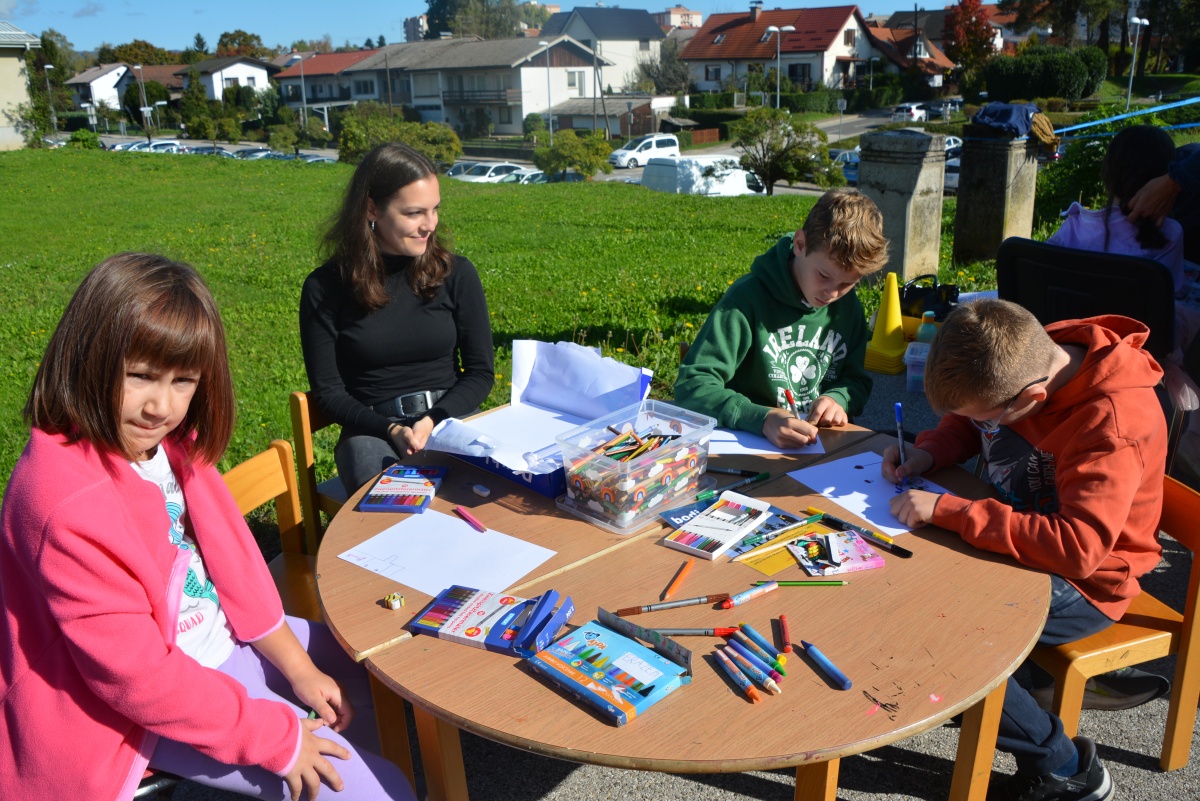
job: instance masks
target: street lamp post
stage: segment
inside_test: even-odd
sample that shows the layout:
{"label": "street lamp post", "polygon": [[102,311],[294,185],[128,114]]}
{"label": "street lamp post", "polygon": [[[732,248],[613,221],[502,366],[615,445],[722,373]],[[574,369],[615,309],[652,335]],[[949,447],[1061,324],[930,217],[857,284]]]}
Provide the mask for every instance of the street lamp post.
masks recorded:
{"label": "street lamp post", "polygon": [[157,108],[167,105],[167,101],[161,100],[157,101],[153,104],[155,109],[155,114],[157,118],[157,127],[161,130],[162,128],[161,115]]}
{"label": "street lamp post", "polygon": [[786,25],[781,27],[772,25],[766,28],[768,35],[776,34],[777,65],[776,70],[776,109],[780,109],[780,86],[781,64],[781,40],[784,33],[795,31],[795,27],[791,25]]}
{"label": "street lamp post", "polygon": [[1126,104],[1126,111],[1130,106],[1133,78],[1136,69],[1138,41],[1141,28],[1149,24],[1146,18],[1130,17],[1130,23],[1136,26],[1135,33],[1135,38],[1130,70]]}
{"label": "street lamp post", "polygon": [[44,72],[47,94],[47,98],[49,113],[55,140],[57,140],[58,134],[56,114],[54,107],[53,96],[49,79],[49,71],[55,68],[53,65],[48,64],[44,66]]}
{"label": "street lamp post", "polygon": [[547,121],[549,132],[549,145],[553,147],[554,136],[553,125],[553,118],[551,92],[551,78],[549,49],[550,45],[547,41],[538,41],[539,45],[547,48],[544,53],[546,61],[547,91],[548,110],[547,111]]}
{"label": "street lamp post", "polygon": [[148,143],[152,141],[149,128],[147,103],[142,70],[142,65],[134,65],[133,69],[137,71],[137,75],[141,101],[141,105],[140,110],[142,115],[143,123]]}

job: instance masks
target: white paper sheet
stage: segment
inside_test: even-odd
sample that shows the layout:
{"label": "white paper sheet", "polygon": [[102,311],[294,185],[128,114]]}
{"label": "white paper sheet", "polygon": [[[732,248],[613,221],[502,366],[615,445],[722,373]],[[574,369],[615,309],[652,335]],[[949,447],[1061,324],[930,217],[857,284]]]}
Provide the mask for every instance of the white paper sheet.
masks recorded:
{"label": "white paper sheet", "polygon": [[549,343],[530,340],[513,341],[513,376],[509,407],[469,421],[445,421],[434,430],[427,443],[426,449],[473,456],[488,456],[515,471],[544,474],[562,467],[562,457],[554,437],[576,426],[639,402],[647,397],[653,372],[601,356],[598,348],[589,348],[568,342]]}
{"label": "white paper sheet", "polygon": [[415,514],[355,547],[339,554],[339,558],[429,595],[434,595],[455,584],[476,588],[501,590],[510,586],[555,554],[550,550],[490,529],[481,533],[457,517],[429,510],[421,514]]}
{"label": "white paper sheet", "polygon": [[[882,457],[871,451],[826,463],[789,472],[790,477],[834,501],[845,509],[867,520],[882,532],[892,536],[909,532],[890,512],[889,503],[898,492],[897,487],[883,478],[881,473]],[[909,479],[909,488],[949,494],[947,490],[923,477]]]}
{"label": "white paper sheet", "polygon": [[816,441],[804,447],[787,450],[776,448],[766,437],[743,431],[716,428],[713,432],[709,445],[709,456],[722,455],[741,455],[808,454],[824,454],[825,450],[819,436]]}

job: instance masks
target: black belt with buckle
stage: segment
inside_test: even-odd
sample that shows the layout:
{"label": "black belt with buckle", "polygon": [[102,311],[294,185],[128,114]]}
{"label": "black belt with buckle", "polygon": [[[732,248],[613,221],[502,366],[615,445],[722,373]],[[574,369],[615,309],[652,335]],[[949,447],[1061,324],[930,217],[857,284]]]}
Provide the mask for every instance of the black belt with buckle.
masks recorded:
{"label": "black belt with buckle", "polygon": [[426,414],[441,397],[445,395],[447,390],[437,390],[435,391],[423,391],[402,395],[372,407],[376,412],[390,418],[416,418]]}

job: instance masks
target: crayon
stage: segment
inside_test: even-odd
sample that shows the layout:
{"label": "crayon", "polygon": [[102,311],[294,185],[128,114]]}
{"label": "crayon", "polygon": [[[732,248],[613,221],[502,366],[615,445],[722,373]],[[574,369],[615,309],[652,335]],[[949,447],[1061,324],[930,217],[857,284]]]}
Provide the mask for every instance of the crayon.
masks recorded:
{"label": "crayon", "polygon": [[812,644],[802,639],[801,644],[805,651],[829,678],[843,690],[849,690],[852,685],[851,680],[839,669],[820,651]]}
{"label": "crayon", "polygon": [[739,643],[748,651],[756,656],[761,661],[769,667],[775,670],[785,677],[787,675],[781,663],[776,659],[772,657],[746,636],[740,630],[731,635],[732,640]]}
{"label": "crayon", "polygon": [[456,506],[454,511],[462,518],[473,528],[480,532],[486,532],[487,528],[484,525],[462,506]]}
{"label": "crayon", "polygon": [[694,558],[685,562],[678,571],[668,586],[663,592],[660,597],[660,601],[667,601],[679,587],[684,579],[693,567],[695,560]]}
{"label": "crayon", "polygon": [[789,625],[785,614],[781,614],[779,618],[780,634],[782,642],[782,651],[785,653],[791,653],[793,649],[791,643]]}
{"label": "crayon", "polygon": [[784,674],[773,668],[744,646],[743,644],[732,638],[732,635],[727,635],[727,645],[733,649],[777,682],[782,682]]}
{"label": "crayon", "polygon": [[726,645],[726,654],[742,671],[746,675],[772,694],[781,694],[782,691],[778,684],[763,671],[748,660],[738,652]]}
{"label": "crayon", "polygon": [[786,664],[786,658],[780,652],[775,649],[774,645],[754,629],[748,623],[741,623],[740,628],[741,632],[751,639],[754,643],[764,650],[771,657],[781,664]]}
{"label": "crayon", "polygon": [[750,681],[724,652],[719,649],[714,652],[718,662],[725,671],[738,687],[740,687],[752,703],[758,703],[761,699],[760,695]]}

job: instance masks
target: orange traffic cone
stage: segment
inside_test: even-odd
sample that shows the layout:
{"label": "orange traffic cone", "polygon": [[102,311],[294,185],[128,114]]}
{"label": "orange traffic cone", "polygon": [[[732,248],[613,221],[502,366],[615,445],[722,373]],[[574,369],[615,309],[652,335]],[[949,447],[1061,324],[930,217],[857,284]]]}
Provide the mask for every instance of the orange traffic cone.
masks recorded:
{"label": "orange traffic cone", "polygon": [[897,278],[895,272],[888,272],[886,278],[872,339],[867,346],[865,360],[865,368],[874,372],[896,375],[906,370],[903,360],[906,347],[904,336]]}

